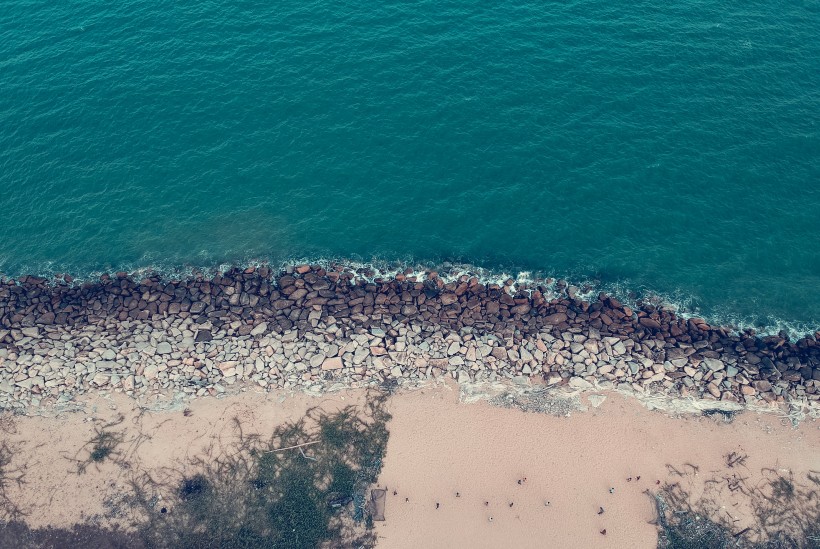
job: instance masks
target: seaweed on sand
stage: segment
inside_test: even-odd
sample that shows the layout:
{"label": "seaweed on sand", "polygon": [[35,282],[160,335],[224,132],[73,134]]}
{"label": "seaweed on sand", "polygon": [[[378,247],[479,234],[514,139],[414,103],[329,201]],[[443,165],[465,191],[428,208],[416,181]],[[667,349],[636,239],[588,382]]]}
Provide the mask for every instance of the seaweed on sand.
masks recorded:
{"label": "seaweed on sand", "polygon": [[[807,475],[807,483],[798,482],[791,474],[772,469],[763,469],[763,481],[755,485],[746,484],[746,478],[733,475],[724,479],[729,490],[739,490],[748,497],[753,515],[751,524],[738,530],[732,522],[715,511],[714,503],[704,498],[696,502],[691,501],[689,495],[679,483],[667,484],[656,494],[650,494],[655,502],[659,532],[658,549],[788,549],[820,549],[820,500],[817,490],[820,485],[820,475],[813,473]],[[727,462],[732,468],[740,462],[732,460]]]}
{"label": "seaweed on sand", "polygon": [[14,502],[9,493],[11,486],[21,487],[25,482],[25,472],[24,468],[16,465],[13,462],[15,451],[15,447],[7,441],[3,440],[0,444],[0,521],[8,521],[20,519],[24,514],[21,508]]}

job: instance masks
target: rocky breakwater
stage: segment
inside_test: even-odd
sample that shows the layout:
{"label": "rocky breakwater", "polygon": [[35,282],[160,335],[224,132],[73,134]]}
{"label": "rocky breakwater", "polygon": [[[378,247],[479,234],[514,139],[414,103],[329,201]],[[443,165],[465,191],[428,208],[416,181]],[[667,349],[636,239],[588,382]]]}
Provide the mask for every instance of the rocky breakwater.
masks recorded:
{"label": "rocky breakwater", "polygon": [[596,386],[736,401],[760,399],[770,402],[820,399],[820,333],[791,342],[784,336],[757,337],[751,332],[739,334],[648,305],[633,309],[602,293],[592,302],[578,298],[574,287],[559,283],[550,287],[486,283],[466,275],[447,283],[432,272],[418,278],[408,273],[369,282],[362,272],[301,265],[276,274],[265,268],[234,269],[223,274],[172,281],[157,276],[136,280],[124,273],[77,285],[68,277],[56,282],[30,276],[0,283],[0,408],[40,406],[69,401],[75,394],[95,390],[115,390],[135,396],[162,394],[215,395],[240,382],[268,388],[305,388],[318,390],[332,386],[361,386],[376,383],[416,383],[446,375],[459,382],[508,380],[585,388]]}

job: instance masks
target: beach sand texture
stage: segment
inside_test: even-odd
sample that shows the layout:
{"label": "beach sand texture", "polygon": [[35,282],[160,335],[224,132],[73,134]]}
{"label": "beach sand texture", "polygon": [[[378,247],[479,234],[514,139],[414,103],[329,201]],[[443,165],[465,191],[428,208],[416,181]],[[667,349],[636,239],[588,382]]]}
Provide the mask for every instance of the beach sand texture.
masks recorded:
{"label": "beach sand texture", "polygon": [[[751,519],[746,498],[730,486],[734,474],[751,487],[776,473],[799,479],[820,468],[820,429],[811,419],[794,428],[775,416],[744,412],[728,423],[720,417],[691,416],[674,418],[647,409],[636,400],[610,392],[580,399],[580,407],[565,417],[494,406],[485,401],[462,403],[457,386],[438,386],[395,394],[389,401],[391,435],[378,485],[388,490],[384,522],[375,523],[380,547],[656,547],[655,510],[650,495],[667,483],[678,483],[697,500],[704,493],[715,502],[717,510],[735,517],[738,531]],[[309,407],[319,405],[329,410],[364,401],[363,391],[349,391],[314,397],[298,394],[248,392],[219,399],[196,399],[184,408],[151,412],[120,395],[83,397],[84,411],[64,413],[56,417],[5,417],[3,439],[18,448],[13,463],[24,470],[26,483],[8,493],[28,514],[31,526],[67,526],[93,518],[109,524],[132,467],[154,469],[183,466],[190,457],[231,442],[236,434],[233,419],[238,418],[245,433],[267,433],[278,423],[300,417]],[[117,422],[113,430],[123,435],[116,459],[85,467],[83,475],[76,474],[85,443],[104,425]],[[730,467],[727,460],[732,454],[746,458]]]}

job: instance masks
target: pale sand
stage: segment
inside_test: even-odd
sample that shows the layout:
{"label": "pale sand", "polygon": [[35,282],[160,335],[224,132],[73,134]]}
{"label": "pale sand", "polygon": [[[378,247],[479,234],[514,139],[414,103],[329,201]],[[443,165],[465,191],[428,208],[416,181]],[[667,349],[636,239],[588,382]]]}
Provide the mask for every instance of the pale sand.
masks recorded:
{"label": "pale sand", "polygon": [[[389,488],[385,522],[376,524],[380,548],[423,547],[655,547],[657,538],[652,501],[643,491],[657,489],[656,481],[677,482],[699,495],[707,480],[719,479],[710,492],[738,519],[738,530],[748,521],[742,496],[729,490],[725,479],[740,470],[750,485],[763,478],[765,468],[792,472],[796,480],[810,471],[820,471],[820,423],[808,420],[795,429],[775,417],[746,412],[730,423],[706,417],[670,418],[659,412],[651,412],[634,400],[610,393],[601,406],[559,417],[499,408],[485,402],[463,404],[455,387],[440,387],[401,393],[390,399],[390,439],[379,485]],[[80,476],[70,458],[88,456],[80,448],[94,436],[94,427],[124,414],[125,442],[118,448],[134,467],[177,467],[219,437],[227,444],[235,437],[232,418],[239,417],[245,432],[269,433],[275,424],[300,417],[309,406],[319,405],[331,409],[362,401],[362,392],[335,393],[321,398],[249,393],[220,399],[201,399],[189,403],[191,414],[186,417],[181,410],[141,414],[134,401],[124,398],[86,397],[95,413],[67,413],[58,418],[5,417],[0,437],[19,447],[13,464],[25,468],[27,485],[9,492],[28,514],[30,524],[66,526],[106,512],[104,501],[123,491],[129,471],[110,463],[90,467]],[[749,456],[743,468],[728,469],[725,456],[733,451]]]}

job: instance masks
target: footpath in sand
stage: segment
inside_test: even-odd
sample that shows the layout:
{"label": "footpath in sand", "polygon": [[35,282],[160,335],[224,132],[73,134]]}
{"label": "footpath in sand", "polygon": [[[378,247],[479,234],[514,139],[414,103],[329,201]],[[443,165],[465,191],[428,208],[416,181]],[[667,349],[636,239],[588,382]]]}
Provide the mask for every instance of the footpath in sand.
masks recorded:
{"label": "footpath in sand", "polygon": [[[820,471],[820,430],[816,420],[806,420],[796,427],[772,414],[738,413],[734,417],[693,415],[672,417],[661,411],[650,411],[636,399],[613,392],[567,395],[553,390],[538,412],[521,411],[522,401],[511,407],[498,406],[504,399],[467,401],[457,386],[440,384],[395,394],[388,400],[390,437],[378,485],[387,489],[385,521],[375,523],[379,548],[443,547],[656,547],[658,531],[653,495],[670,486],[732,523],[737,533],[756,524],[750,496],[783,478],[794,487],[809,483]],[[202,455],[236,435],[234,417],[240,421],[244,433],[267,433],[284,421],[297,419],[314,405],[333,410],[364,401],[364,391],[344,391],[313,397],[298,393],[249,391],[220,398],[202,398],[165,411],[149,411],[123,395],[84,395],[77,410],[50,417],[2,416],[2,441],[16,449],[8,469],[22,472],[25,483],[8,485],[4,494],[24,511],[29,526],[69,526],[90,520],[102,525],[116,523],[131,468],[155,469],[184,466],[194,455]],[[116,448],[120,459],[88,464],[77,474],[88,443],[103,426],[115,424],[121,439]]]}

